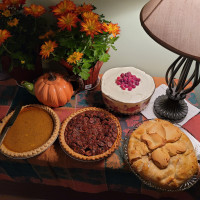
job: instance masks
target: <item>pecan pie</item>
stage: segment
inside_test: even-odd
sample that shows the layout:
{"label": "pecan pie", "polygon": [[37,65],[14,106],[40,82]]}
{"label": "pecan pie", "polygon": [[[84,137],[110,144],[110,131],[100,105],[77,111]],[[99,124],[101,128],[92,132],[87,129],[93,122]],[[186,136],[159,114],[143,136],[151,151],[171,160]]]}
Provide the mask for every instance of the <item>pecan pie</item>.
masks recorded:
{"label": "pecan pie", "polygon": [[181,131],[178,127],[167,121],[159,119],[154,120],[146,121],[141,125],[131,134],[128,145],[128,155],[131,166],[137,174],[138,174],[145,180],[150,182],[159,187],[163,189],[177,189],[193,176],[198,174],[198,164],[195,152],[193,146],[191,142],[184,132]]}
{"label": "pecan pie", "polygon": [[[8,131],[6,135],[0,148],[0,150],[3,154],[13,158],[26,158],[35,156],[47,149],[56,139],[58,135],[60,126],[60,122],[58,117],[54,111],[47,106],[39,105],[33,105],[23,106],[17,118],[12,126]],[[13,112],[12,112],[4,118],[2,123],[0,126],[0,132],[2,131],[5,125],[11,116],[12,116]]]}
{"label": "pecan pie", "polygon": [[65,152],[66,152],[73,157],[79,159],[83,160],[92,161],[99,160],[108,156],[118,147],[121,137],[121,129],[120,124],[118,120],[115,116],[108,112],[102,109],[93,107],[88,107],[90,108],[85,108],[78,111],[67,118],[62,124],[60,133],[59,137],[60,143]]}

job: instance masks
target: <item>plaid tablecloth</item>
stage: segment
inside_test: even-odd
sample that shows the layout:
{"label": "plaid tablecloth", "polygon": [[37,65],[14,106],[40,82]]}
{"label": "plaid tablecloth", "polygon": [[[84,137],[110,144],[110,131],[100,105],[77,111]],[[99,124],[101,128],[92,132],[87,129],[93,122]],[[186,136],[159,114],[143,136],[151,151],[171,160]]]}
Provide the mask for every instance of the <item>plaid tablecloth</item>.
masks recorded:
{"label": "plaid tablecloth", "polygon": [[[162,197],[180,199],[200,199],[200,186],[199,182],[187,191],[181,192],[163,192],[157,191],[141,183],[141,181],[131,172],[124,159],[123,153],[122,142],[118,149],[109,157],[101,161],[87,163],[74,160],[64,153],[59,144],[57,139],[54,144],[43,153],[35,157],[22,160],[12,159],[0,154],[0,180],[5,180],[15,182],[28,182],[59,186],[68,187],[76,191],[92,193],[96,193],[106,191],[119,191],[129,193],[133,193],[149,195],[158,198]],[[13,85],[6,85],[0,82],[0,120],[16,105],[21,101],[22,101],[24,105],[35,103],[39,103],[35,97],[30,94],[23,88]],[[100,91],[97,89],[93,91],[83,91],[73,97],[69,103],[62,107],[54,109],[60,118],[61,122],[72,113],[81,108],[92,106],[105,108]],[[129,130],[137,123],[145,119],[141,113],[133,116],[114,115],[118,117],[123,131],[122,138],[126,137]],[[199,131],[200,129],[200,115],[198,114],[183,126],[200,141]],[[187,96],[187,100],[194,105],[198,106],[194,93],[192,92]],[[163,78],[154,78],[156,85],[157,86],[165,82]]]}

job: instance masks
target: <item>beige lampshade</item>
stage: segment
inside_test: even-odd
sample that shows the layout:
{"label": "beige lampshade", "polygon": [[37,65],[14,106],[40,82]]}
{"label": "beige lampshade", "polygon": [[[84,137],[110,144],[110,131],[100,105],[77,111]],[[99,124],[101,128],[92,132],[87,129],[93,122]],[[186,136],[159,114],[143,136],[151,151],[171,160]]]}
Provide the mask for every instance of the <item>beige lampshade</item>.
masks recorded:
{"label": "beige lampshade", "polygon": [[158,43],[168,49],[180,55],[191,58],[195,60],[200,61],[200,0],[151,0],[142,8],[140,15],[141,24],[147,33]]}

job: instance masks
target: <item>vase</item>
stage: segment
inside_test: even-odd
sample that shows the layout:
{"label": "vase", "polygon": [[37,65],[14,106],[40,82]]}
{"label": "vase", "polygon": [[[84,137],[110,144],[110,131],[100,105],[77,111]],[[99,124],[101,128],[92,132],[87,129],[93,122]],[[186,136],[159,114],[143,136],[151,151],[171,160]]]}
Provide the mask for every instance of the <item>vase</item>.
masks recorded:
{"label": "vase", "polygon": [[11,78],[15,79],[19,84],[23,81],[27,81],[32,82],[37,79],[37,78],[43,74],[42,64],[42,60],[40,56],[37,56],[35,63],[35,68],[33,70],[29,70],[24,68],[21,66],[15,66],[10,72],[9,67],[10,69],[11,59],[7,56],[2,56],[1,60],[2,66],[2,73],[7,73],[10,77]]}
{"label": "vase", "polygon": [[[101,61],[97,61],[95,65],[93,66],[95,67],[90,68],[89,74],[90,74],[89,78],[87,80],[83,80],[84,85],[84,89],[87,90],[91,90],[95,88],[100,83],[99,72],[103,64],[103,62]],[[67,63],[66,61],[62,60],[60,63],[65,67],[70,75],[74,75],[72,71],[73,66]]]}
{"label": "vase", "polygon": [[101,61],[97,61],[97,62],[94,67],[91,68],[89,72],[90,75],[88,79],[83,81],[84,82],[84,86],[85,90],[89,90],[93,89],[98,86],[99,82],[100,84],[99,72],[103,64],[103,62]]}

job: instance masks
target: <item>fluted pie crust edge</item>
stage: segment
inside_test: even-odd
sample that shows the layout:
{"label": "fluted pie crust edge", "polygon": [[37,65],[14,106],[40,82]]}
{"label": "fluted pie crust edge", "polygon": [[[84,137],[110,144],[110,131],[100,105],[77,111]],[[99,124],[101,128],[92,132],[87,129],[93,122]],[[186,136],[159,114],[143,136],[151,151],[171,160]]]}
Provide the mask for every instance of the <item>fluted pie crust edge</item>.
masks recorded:
{"label": "fluted pie crust edge", "polygon": [[[41,146],[35,149],[26,152],[18,153],[20,152],[15,152],[9,149],[2,143],[1,147],[0,148],[0,152],[9,157],[19,159],[24,159],[28,158],[33,157],[43,152],[54,143],[58,136],[60,127],[60,120],[56,113],[50,108],[46,106],[37,104],[31,104],[29,105],[23,106],[21,110],[25,109],[23,108],[34,107],[39,108],[45,110],[51,117],[53,121],[53,130],[50,138]],[[0,132],[2,131],[5,125],[8,121],[12,115],[14,111],[13,111],[7,115],[7,116],[3,118],[0,128]]]}
{"label": "fluted pie crust edge", "polygon": [[[62,123],[59,135],[59,141],[62,148],[68,155],[76,159],[84,161],[97,161],[105,158],[111,155],[118,147],[121,139],[122,133],[121,127],[119,121],[114,115],[103,109],[94,107],[89,107],[87,108],[83,108],[72,114],[67,118]],[[115,123],[117,127],[117,137],[112,147],[105,152],[104,153],[92,156],[87,156],[80,154],[76,152],[68,146],[65,140],[65,129],[68,123],[72,118],[81,113],[85,112],[88,111],[99,111],[104,113],[110,117]]]}

